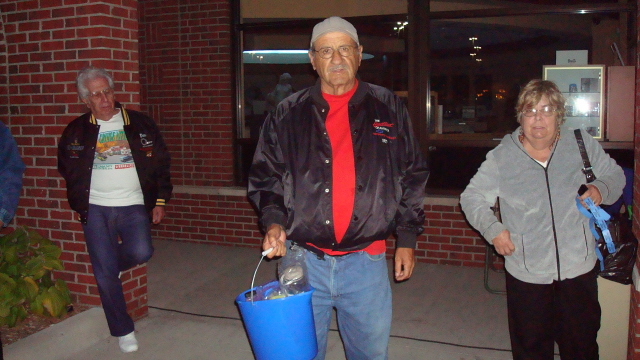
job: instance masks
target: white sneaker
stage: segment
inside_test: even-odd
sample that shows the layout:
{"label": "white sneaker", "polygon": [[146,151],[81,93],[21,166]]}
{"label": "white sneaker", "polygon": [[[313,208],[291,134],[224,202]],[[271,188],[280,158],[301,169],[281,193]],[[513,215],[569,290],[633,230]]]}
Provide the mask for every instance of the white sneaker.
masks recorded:
{"label": "white sneaker", "polygon": [[128,334],[127,335],[118,337],[119,343],[120,348],[122,352],[127,353],[134,352],[138,350],[138,342],[135,336],[134,332],[132,332]]}

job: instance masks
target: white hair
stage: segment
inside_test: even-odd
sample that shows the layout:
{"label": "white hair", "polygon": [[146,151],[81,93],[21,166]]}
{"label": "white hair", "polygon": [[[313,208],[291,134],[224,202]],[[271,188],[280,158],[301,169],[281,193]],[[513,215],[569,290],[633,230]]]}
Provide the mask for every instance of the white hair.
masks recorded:
{"label": "white hair", "polygon": [[114,83],[112,75],[108,71],[103,68],[98,68],[91,66],[89,66],[82,69],[78,74],[76,81],[77,91],[80,98],[83,99],[89,96],[89,91],[86,86],[86,81],[93,80],[99,78],[103,78],[107,80],[110,88],[114,88]]}

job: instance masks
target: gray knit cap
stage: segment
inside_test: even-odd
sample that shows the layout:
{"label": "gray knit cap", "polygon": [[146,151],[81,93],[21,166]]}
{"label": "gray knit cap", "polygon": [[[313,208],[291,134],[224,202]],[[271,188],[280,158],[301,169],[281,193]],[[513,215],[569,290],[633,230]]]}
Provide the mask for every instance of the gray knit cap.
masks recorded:
{"label": "gray knit cap", "polygon": [[334,16],[335,17],[330,17],[315,25],[313,29],[310,45],[313,46],[313,43],[321,36],[328,33],[333,32],[340,32],[345,34],[352,38],[359,46],[359,42],[357,32],[354,26],[350,23],[342,18]]}

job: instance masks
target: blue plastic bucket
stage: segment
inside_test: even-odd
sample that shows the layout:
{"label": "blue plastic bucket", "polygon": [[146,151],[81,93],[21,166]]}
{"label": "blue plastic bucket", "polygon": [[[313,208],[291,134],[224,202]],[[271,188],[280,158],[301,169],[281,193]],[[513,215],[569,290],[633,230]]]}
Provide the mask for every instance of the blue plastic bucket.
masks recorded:
{"label": "blue plastic bucket", "polygon": [[272,300],[252,301],[246,298],[246,294],[255,289],[250,289],[237,296],[236,300],[255,356],[257,360],[311,360],[317,355],[317,344],[311,299],[314,289],[299,294]]}

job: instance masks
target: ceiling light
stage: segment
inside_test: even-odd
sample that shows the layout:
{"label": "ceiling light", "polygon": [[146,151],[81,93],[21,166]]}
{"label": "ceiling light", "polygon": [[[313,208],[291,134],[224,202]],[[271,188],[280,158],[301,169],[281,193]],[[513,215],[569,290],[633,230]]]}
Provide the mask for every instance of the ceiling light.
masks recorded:
{"label": "ceiling light", "polygon": [[[310,63],[308,54],[309,50],[254,50],[250,51],[243,51],[243,62],[246,64],[303,64]],[[362,59],[365,60],[373,58],[374,56],[366,53],[362,53]]]}

